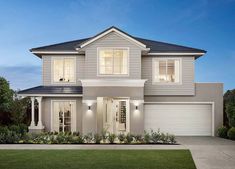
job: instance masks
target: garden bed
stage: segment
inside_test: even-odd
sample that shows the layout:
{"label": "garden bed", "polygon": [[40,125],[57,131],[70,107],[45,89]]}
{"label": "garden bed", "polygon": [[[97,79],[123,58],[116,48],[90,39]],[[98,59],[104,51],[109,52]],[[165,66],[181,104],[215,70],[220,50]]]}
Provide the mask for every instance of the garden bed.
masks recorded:
{"label": "garden bed", "polygon": [[60,132],[61,133],[55,132],[29,133],[25,129],[18,126],[9,127],[0,127],[0,144],[105,144],[103,145],[116,144],[118,145],[123,144],[133,145],[148,144],[155,144],[172,145],[176,145],[176,141],[175,136],[167,133],[160,132],[160,130],[156,131],[146,132],[143,135],[127,133],[128,134],[121,133],[117,135],[109,133],[104,130],[100,133],[94,133],[96,134],[89,133],[85,135],[80,134],[79,132],[75,132],[71,133],[71,132],[66,133]]}

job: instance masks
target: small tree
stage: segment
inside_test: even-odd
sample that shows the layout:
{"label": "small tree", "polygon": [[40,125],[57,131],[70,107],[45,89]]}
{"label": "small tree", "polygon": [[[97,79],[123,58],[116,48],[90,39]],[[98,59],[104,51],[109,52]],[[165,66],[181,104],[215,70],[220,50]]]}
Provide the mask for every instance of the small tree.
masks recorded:
{"label": "small tree", "polygon": [[11,104],[13,100],[13,91],[11,90],[8,82],[5,78],[1,77],[0,78],[0,112],[8,112],[10,109]]}
{"label": "small tree", "polygon": [[1,77],[0,78],[0,126],[1,124],[6,125],[8,125],[10,122],[10,114],[9,114],[12,102],[13,102],[13,91],[11,90],[8,82],[5,78]]}
{"label": "small tree", "polygon": [[231,126],[235,126],[235,113],[234,109],[235,103],[235,89],[231,90],[228,90],[224,95],[224,125],[229,126],[227,127]]}
{"label": "small tree", "polygon": [[22,123],[24,123],[25,119],[27,116],[26,112],[29,104],[29,99],[25,98],[20,100],[18,99],[16,99],[12,102],[10,112],[10,116],[11,120],[13,123],[14,124],[18,125]]}
{"label": "small tree", "polygon": [[235,103],[230,103],[226,104],[226,113],[229,121],[229,125],[232,127],[235,127]]}

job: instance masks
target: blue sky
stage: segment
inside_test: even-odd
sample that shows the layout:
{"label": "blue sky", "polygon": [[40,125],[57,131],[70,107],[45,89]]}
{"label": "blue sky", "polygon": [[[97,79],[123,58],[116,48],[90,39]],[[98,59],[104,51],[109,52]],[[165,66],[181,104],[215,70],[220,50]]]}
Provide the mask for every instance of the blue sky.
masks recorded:
{"label": "blue sky", "polygon": [[113,25],[135,36],[184,45],[208,50],[207,54],[196,61],[195,70],[195,82],[224,82],[224,90],[235,88],[235,0],[180,0],[115,0],[73,0],[41,1],[20,0],[10,1],[0,0],[0,76],[6,77],[10,82],[12,89],[22,89],[39,85],[41,84],[41,60],[29,52],[29,48],[92,36]]}

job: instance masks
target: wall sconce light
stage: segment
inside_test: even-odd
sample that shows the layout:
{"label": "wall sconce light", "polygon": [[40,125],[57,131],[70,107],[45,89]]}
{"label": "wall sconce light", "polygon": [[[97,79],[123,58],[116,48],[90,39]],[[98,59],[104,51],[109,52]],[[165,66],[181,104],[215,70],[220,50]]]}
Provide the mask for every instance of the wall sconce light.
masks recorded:
{"label": "wall sconce light", "polygon": [[135,106],[136,110],[138,110],[138,106]]}
{"label": "wall sconce light", "polygon": [[91,106],[88,106],[88,110],[91,110]]}

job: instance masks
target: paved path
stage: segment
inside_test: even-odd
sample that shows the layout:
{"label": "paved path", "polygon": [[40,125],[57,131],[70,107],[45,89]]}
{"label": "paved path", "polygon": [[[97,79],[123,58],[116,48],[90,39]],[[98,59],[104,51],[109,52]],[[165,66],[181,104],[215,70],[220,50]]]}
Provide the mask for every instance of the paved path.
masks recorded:
{"label": "paved path", "polygon": [[173,150],[178,149],[186,149],[185,146],[179,145],[101,145],[91,145],[68,145],[61,145],[53,144],[55,145],[39,144],[0,144],[0,149],[15,149],[19,150],[26,149],[64,149],[125,149],[123,150],[130,149],[135,149],[139,150],[144,149],[151,149],[169,149]]}
{"label": "paved path", "polygon": [[178,137],[177,140],[183,145],[191,151],[194,161],[196,165],[197,169],[235,169],[235,141],[214,137]]}

